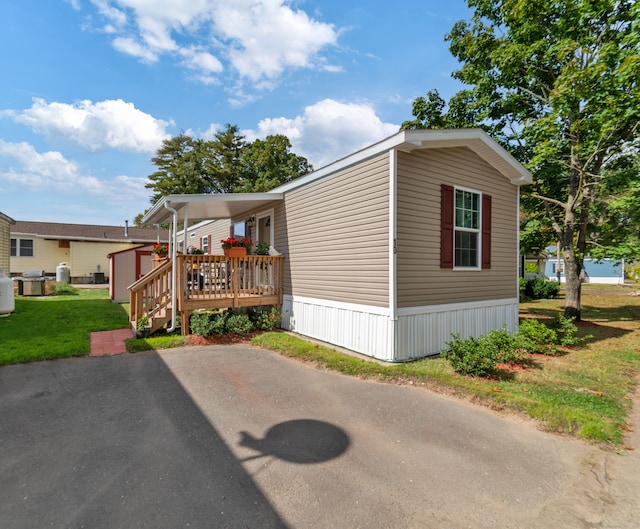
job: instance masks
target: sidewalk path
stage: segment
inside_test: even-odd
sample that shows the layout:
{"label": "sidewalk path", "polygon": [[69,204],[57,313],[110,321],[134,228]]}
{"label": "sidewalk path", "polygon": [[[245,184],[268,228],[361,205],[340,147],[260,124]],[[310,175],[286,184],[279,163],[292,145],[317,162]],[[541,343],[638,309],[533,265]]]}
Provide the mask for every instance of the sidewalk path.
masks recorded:
{"label": "sidewalk path", "polygon": [[133,336],[130,329],[117,329],[117,330],[94,332],[91,333],[91,347],[90,356],[99,356],[121,354],[127,352],[125,342],[124,340]]}

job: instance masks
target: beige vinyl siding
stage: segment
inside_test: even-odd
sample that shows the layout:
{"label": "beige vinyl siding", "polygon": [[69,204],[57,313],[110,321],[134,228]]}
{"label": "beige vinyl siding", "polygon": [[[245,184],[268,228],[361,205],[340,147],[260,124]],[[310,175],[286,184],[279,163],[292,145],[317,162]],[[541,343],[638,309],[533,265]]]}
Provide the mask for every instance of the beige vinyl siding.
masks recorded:
{"label": "beige vinyl siding", "polygon": [[70,258],[62,260],[69,263],[70,273],[72,278],[85,278],[85,280],[93,280],[93,274],[97,272],[104,273],[108,278],[109,272],[109,263],[108,254],[139,246],[138,244],[122,243],[70,241]]}
{"label": "beige vinyl siding", "polygon": [[1,215],[0,216],[0,270],[4,270],[5,275],[9,276],[10,270],[10,224],[8,220]]}
{"label": "beige vinyl siding", "polygon": [[59,240],[47,240],[31,235],[16,234],[14,233],[11,238],[22,239],[32,239],[34,242],[34,255],[31,257],[10,257],[10,268],[12,274],[20,274],[25,270],[42,270],[49,275],[55,275],[57,266],[61,262],[68,262],[70,259],[70,248],[59,248]]}
{"label": "beige vinyl siding", "polygon": [[303,297],[382,307],[388,307],[389,189],[389,162],[387,153],[286,193],[284,202],[275,205],[275,248],[285,255],[284,274],[285,294]]}
{"label": "beige vinyl siding", "polygon": [[[113,276],[110,269],[109,272],[110,293],[114,301],[124,302],[130,300],[130,295],[128,287],[136,281],[137,258],[139,253],[150,253],[154,247],[151,243],[147,245],[137,245],[128,251],[113,253],[110,265],[113,269]],[[139,272],[141,276],[151,272],[153,259],[153,255],[140,255]]]}
{"label": "beige vinyl siding", "polygon": [[[399,308],[510,298],[516,297],[517,271],[517,188],[469,149],[461,148],[423,150],[412,153],[398,153],[397,228],[397,299]],[[492,196],[492,252],[491,269],[475,271],[449,270],[440,268],[440,187],[442,183],[454,186],[460,186]]]}
{"label": "beige vinyl siding", "polygon": [[[211,255],[222,255],[223,253],[220,242],[221,240],[229,237],[231,223],[229,219],[220,219],[196,227],[188,230],[186,246],[184,252],[189,246],[193,246],[197,249],[200,249],[200,242],[202,237],[211,236],[211,245],[208,253]],[[178,235],[178,242],[183,239],[182,235]]]}

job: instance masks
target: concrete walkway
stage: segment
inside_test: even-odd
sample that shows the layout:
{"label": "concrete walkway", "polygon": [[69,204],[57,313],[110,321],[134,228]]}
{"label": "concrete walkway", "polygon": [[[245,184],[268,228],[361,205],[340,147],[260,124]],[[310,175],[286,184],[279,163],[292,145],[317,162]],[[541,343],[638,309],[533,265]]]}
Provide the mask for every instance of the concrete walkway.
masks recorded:
{"label": "concrete walkway", "polygon": [[238,345],[182,348],[109,357],[68,359],[0,367],[0,444],[4,449],[0,465],[0,517],[3,529],[24,529],[36,527],[263,528],[432,528],[442,529],[533,528],[638,527],[640,480],[638,435],[632,432],[625,457],[574,440],[538,431],[531,423],[416,388],[365,381],[315,369],[262,349]]}

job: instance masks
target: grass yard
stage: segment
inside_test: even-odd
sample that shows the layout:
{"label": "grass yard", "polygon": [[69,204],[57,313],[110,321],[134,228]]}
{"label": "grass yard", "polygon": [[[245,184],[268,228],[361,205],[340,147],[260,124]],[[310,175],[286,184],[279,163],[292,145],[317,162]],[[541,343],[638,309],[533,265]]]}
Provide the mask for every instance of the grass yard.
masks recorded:
{"label": "grass yard", "polygon": [[[626,417],[640,369],[640,296],[630,296],[631,289],[622,287],[584,286],[583,294],[583,322],[579,323],[579,336],[592,336],[579,347],[564,348],[558,356],[535,355],[526,369],[504,369],[491,379],[459,376],[444,359],[433,358],[397,365],[384,365],[340,354],[329,348],[312,344],[283,333],[267,333],[254,338],[253,343],[322,367],[350,375],[421,386],[445,393],[459,395],[495,408],[523,413],[537,420],[547,429],[617,446],[622,443]],[[561,299],[533,301],[521,305],[521,317],[550,318],[563,310],[565,300]]]}
{"label": "grass yard", "polygon": [[0,318],[0,365],[83,355],[90,351],[90,332],[126,328],[128,324],[128,313],[126,305],[114,304],[110,301],[107,289],[78,289],[77,294],[41,297],[15,297],[15,312],[8,317]]}

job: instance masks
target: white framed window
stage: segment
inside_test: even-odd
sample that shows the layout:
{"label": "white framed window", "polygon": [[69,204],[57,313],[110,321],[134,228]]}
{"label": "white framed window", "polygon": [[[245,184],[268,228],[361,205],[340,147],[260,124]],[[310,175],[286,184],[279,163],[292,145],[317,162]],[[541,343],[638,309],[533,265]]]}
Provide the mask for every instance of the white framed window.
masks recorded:
{"label": "white framed window", "polygon": [[22,239],[12,238],[10,241],[10,257],[34,257],[34,239]]}
{"label": "white framed window", "polygon": [[454,264],[455,268],[471,268],[475,269],[480,268],[480,258],[481,248],[480,244],[481,226],[481,194],[469,190],[456,188],[455,193],[454,238]]}
{"label": "white framed window", "polygon": [[233,237],[238,238],[242,238],[246,237],[246,225],[244,221],[240,222],[237,222],[233,223]]}
{"label": "white framed window", "polygon": [[205,236],[201,238],[201,248],[204,254],[208,254],[209,252],[209,237],[207,236]]}

